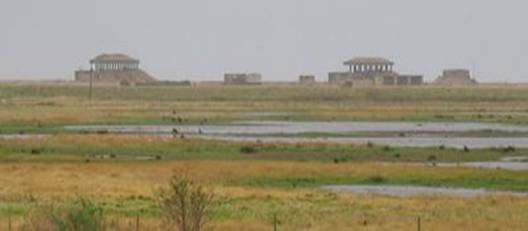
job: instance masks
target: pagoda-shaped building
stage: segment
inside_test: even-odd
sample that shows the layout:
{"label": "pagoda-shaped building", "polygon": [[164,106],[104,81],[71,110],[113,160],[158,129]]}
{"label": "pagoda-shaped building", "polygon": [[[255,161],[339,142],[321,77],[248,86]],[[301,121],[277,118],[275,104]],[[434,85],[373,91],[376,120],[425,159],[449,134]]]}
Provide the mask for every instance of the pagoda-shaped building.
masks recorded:
{"label": "pagoda-shaped building", "polygon": [[140,61],[124,54],[101,54],[90,61],[90,70],[81,70],[75,72],[75,81],[86,82],[91,80],[97,82],[102,82],[126,84],[131,84],[155,82],[155,79],[144,71],[140,69]]}
{"label": "pagoda-shaped building", "polygon": [[338,84],[349,84],[357,86],[380,85],[419,85],[423,84],[423,76],[419,75],[403,75],[399,74],[393,70],[394,62],[384,58],[374,57],[359,57],[344,62],[344,65],[348,67],[348,71],[344,72],[333,72],[329,73],[329,83]]}

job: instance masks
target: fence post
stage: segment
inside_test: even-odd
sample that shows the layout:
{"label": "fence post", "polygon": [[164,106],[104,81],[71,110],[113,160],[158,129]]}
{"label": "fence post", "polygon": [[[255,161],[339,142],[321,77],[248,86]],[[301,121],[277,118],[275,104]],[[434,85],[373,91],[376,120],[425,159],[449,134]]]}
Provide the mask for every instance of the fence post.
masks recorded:
{"label": "fence post", "polygon": [[136,231],[139,231],[140,227],[140,217],[139,212],[136,217]]}
{"label": "fence post", "polygon": [[11,231],[12,225],[11,219],[11,215],[9,215],[8,218],[8,231]]}
{"label": "fence post", "polygon": [[276,226],[278,226],[277,222],[278,224],[277,218],[277,214],[274,214],[273,220],[274,226],[274,231],[277,231],[278,229],[278,227]]}
{"label": "fence post", "polygon": [[100,215],[99,222],[100,229],[101,231],[105,231],[104,215],[104,212],[101,208],[99,215]]}
{"label": "fence post", "polygon": [[422,218],[418,217],[417,222],[417,230],[420,231],[421,231],[421,219]]}

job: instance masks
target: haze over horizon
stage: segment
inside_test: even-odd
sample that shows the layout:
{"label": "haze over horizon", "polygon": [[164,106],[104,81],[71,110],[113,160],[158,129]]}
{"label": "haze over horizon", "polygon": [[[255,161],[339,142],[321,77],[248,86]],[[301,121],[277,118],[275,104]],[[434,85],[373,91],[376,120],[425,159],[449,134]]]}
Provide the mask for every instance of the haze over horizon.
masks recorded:
{"label": "haze over horizon", "polygon": [[295,81],[300,74],[315,74],[320,81],[327,80],[327,72],[346,70],[341,62],[357,56],[380,56],[390,58],[396,63],[395,70],[401,73],[424,74],[426,80],[431,81],[447,68],[464,68],[476,71],[475,76],[481,82],[527,82],[528,73],[525,67],[528,62],[528,33],[524,25],[528,20],[528,2],[519,0],[496,1],[492,0],[449,0],[439,1],[405,0],[394,1],[384,0],[326,0],[270,0],[266,1],[244,0],[206,0],[184,1],[154,0],[147,1],[131,0],[102,0],[82,1],[60,0],[17,0],[0,3],[0,26],[5,29],[0,38],[0,79],[72,79],[74,71],[80,67],[88,68],[88,60],[102,53],[125,53],[141,60],[143,69],[160,79],[181,80],[221,80],[224,72],[260,72],[266,81]]}

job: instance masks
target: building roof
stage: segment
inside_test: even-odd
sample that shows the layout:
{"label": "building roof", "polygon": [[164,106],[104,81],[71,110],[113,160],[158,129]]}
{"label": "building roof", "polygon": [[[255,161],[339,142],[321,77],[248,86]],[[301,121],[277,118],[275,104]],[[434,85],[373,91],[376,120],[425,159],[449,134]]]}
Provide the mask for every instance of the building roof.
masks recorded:
{"label": "building roof", "polygon": [[469,73],[471,71],[467,69],[457,68],[459,69],[446,69],[445,68],[444,73],[449,72],[465,72]]}
{"label": "building roof", "polygon": [[127,55],[123,54],[119,54],[115,53],[117,54],[102,54],[98,56],[91,60],[91,62],[139,62],[139,60],[133,58]]}
{"label": "building roof", "polygon": [[344,62],[344,65],[394,65],[394,62],[391,61],[387,59],[379,57],[358,57]]}

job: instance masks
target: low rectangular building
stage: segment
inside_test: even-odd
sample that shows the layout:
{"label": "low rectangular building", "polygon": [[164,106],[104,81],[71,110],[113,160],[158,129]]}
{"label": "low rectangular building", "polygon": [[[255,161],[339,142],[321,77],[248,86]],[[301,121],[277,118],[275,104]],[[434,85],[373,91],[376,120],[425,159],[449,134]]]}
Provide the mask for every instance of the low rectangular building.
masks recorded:
{"label": "low rectangular building", "polygon": [[472,85],[477,84],[477,81],[471,77],[471,74],[469,70],[463,69],[449,69],[443,71],[443,75],[437,78],[434,82],[434,84],[441,85]]}
{"label": "low rectangular building", "polygon": [[316,83],[316,79],[315,76],[311,75],[301,75],[299,78],[299,83],[305,85],[309,85],[314,84]]}
{"label": "low rectangular building", "polygon": [[224,75],[224,84],[231,85],[258,85],[262,84],[262,78],[261,74],[257,73],[228,73]]}

